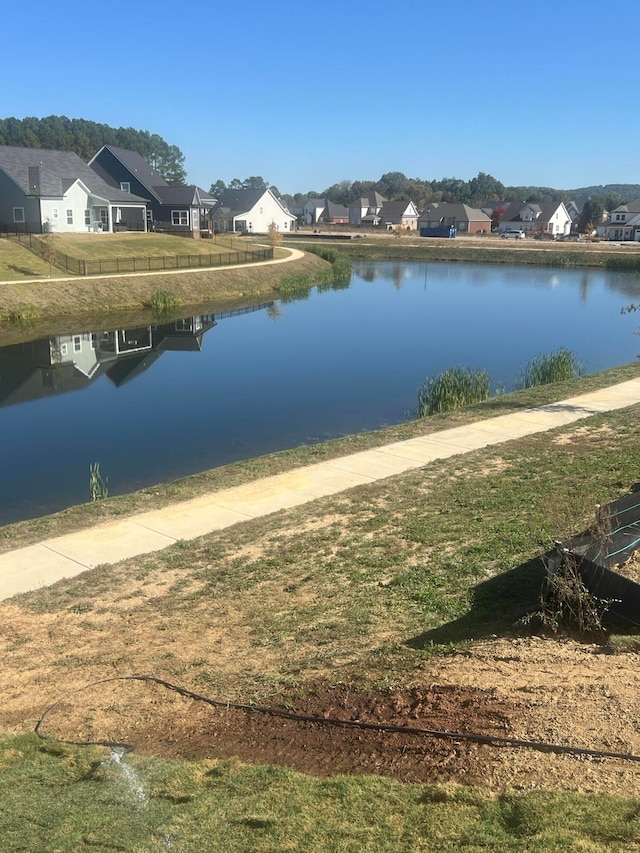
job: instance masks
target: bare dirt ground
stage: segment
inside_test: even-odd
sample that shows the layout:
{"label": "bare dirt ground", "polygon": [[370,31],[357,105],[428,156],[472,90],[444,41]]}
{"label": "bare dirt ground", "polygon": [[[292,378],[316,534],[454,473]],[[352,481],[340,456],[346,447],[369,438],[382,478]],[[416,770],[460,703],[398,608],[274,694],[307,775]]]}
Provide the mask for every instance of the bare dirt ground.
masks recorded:
{"label": "bare dirt ground", "polygon": [[[33,728],[42,712],[69,691],[77,690],[46,715],[41,733],[72,741],[110,740],[132,744],[139,753],[190,760],[235,757],[247,762],[274,763],[319,776],[349,773],[376,773],[411,782],[455,782],[484,785],[496,790],[546,788],[615,793],[627,797],[640,796],[640,763],[621,759],[597,758],[475,743],[459,739],[341,727],[319,722],[297,721],[272,715],[217,707],[180,695],[157,684],[117,680],[85,687],[92,679],[118,674],[84,667],[71,671],[57,667],[44,648],[50,646],[55,658],[56,636],[52,617],[29,614],[14,605],[5,604],[0,635],[6,650],[27,627],[33,632],[37,621],[40,640],[31,647],[31,667],[11,666],[10,652],[0,675],[0,727],[5,731],[26,731]],[[362,690],[345,683],[314,679],[260,704],[317,717],[501,736],[640,755],[640,672],[637,653],[606,654],[600,646],[530,637],[519,639],[494,639],[474,646],[470,651],[433,659],[422,664],[416,684],[409,689]],[[137,671],[159,675],[157,653],[140,647]],[[103,636],[103,654],[119,654],[118,639]],[[189,653],[198,654],[197,639],[189,638]],[[183,679],[180,686],[205,693]]]}

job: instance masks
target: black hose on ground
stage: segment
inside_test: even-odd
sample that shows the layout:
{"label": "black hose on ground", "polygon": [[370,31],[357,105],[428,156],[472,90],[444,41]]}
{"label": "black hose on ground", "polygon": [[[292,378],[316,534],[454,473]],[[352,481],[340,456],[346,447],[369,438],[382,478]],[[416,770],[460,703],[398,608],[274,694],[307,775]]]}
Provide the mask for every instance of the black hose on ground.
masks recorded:
{"label": "black hose on ground", "polygon": [[[34,731],[44,741],[49,737],[40,731],[48,715],[70,697],[94,686],[116,681],[138,681],[160,685],[184,697],[226,710],[236,710],[273,716],[300,722],[403,734],[427,736],[441,739],[462,740],[493,746],[521,748],[560,754],[569,754],[600,758],[610,758],[636,762],[640,762],[639,755],[537,741],[532,741],[503,736],[441,730],[381,723],[371,723],[331,717],[319,717],[272,707],[215,700],[169,682],[163,679],[148,675],[113,676],[94,681],[65,695],[46,709],[36,724]],[[63,740],[59,742],[77,746],[104,746],[128,752],[134,749],[135,745],[112,741],[69,741]]]}

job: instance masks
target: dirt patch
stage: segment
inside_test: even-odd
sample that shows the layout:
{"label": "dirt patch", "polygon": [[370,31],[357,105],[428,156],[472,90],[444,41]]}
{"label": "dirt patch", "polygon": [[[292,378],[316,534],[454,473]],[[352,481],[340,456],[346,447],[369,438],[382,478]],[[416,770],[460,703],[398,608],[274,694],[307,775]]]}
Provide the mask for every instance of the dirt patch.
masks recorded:
{"label": "dirt patch", "polygon": [[[112,739],[133,744],[138,753],[188,760],[238,757],[245,762],[278,764],[318,776],[358,773],[374,773],[410,782],[466,781],[477,784],[483,779],[491,748],[458,738],[438,738],[426,735],[383,731],[360,727],[358,723],[505,736],[517,711],[491,691],[435,685],[407,690],[359,691],[343,685],[312,684],[297,692],[296,698],[280,697],[272,703],[273,714],[216,707],[178,696],[160,686],[115,682],[78,693],[52,711],[43,729],[57,737],[70,740]],[[277,716],[279,712],[317,717],[319,722]],[[328,721],[337,719],[357,725],[337,725]]]}

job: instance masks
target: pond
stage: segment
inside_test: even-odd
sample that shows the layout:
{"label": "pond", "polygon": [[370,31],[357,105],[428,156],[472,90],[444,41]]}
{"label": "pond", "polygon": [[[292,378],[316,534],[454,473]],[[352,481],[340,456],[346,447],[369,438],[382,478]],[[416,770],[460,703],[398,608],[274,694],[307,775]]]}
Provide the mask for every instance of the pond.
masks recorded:
{"label": "pond", "polygon": [[241,459],[401,422],[416,405],[419,384],[455,364],[488,370],[494,387],[512,389],[518,372],[531,357],[567,346],[591,373],[636,359],[640,316],[620,314],[620,309],[640,296],[640,276],[622,273],[440,263],[376,262],[357,264],[348,288],[313,288],[308,298],[255,305],[240,311],[200,315],[169,323],[112,331],[107,314],[103,329],[85,329],[0,348],[0,437],[3,453],[0,524],[44,514],[89,499],[89,466],[97,461],[114,495]]}

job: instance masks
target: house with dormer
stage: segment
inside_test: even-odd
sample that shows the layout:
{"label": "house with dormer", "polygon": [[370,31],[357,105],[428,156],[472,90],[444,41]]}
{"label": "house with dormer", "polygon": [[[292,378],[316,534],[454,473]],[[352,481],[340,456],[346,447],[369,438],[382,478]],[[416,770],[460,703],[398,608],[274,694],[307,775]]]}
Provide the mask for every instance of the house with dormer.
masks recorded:
{"label": "house with dormer", "polygon": [[400,229],[417,230],[418,224],[418,212],[414,203],[410,201],[385,201],[380,211],[380,223],[382,227],[391,230]]}
{"label": "house with dormer", "polygon": [[359,198],[349,206],[349,224],[354,225],[366,225],[377,226],[381,223],[380,213],[383,205],[387,200],[381,194],[376,191],[371,191],[368,196]]}
{"label": "house with dormer", "polygon": [[35,233],[47,231],[66,233],[113,231],[124,221],[134,223],[136,230],[146,230],[146,200],[127,189],[115,187],[104,180],[74,153],[55,150],[9,146],[0,146],[0,225],[6,229]]}
{"label": "house with dormer", "polygon": [[607,240],[624,241],[640,241],[640,198],[619,206],[611,212],[609,220],[606,226],[604,235]]}
{"label": "house with dormer", "polygon": [[203,232],[208,235],[211,228],[211,210],[217,201],[210,193],[195,185],[171,186],[149,162],[138,152],[105,144],[89,162],[91,169],[109,185],[145,198],[147,202],[146,223],[147,230],[162,231],[199,238]]}
{"label": "house with dormer", "polygon": [[510,230],[522,230],[529,236],[536,236],[547,235],[555,238],[570,234],[572,219],[563,202],[554,202],[539,204],[531,202],[515,202],[507,204],[501,215],[498,225],[498,230],[500,234]]}

